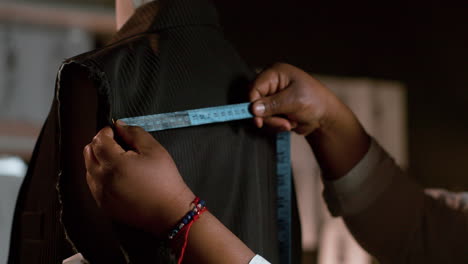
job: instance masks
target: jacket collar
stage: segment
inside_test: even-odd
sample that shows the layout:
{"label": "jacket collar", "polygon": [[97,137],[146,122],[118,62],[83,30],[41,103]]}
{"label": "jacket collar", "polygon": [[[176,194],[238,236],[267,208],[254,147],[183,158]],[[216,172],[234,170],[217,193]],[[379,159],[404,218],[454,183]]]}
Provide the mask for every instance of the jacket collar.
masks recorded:
{"label": "jacket collar", "polygon": [[219,27],[217,13],[210,0],[156,0],[139,7],[131,17],[113,37],[111,43],[112,43],[140,34],[160,31],[178,27],[197,26],[205,25]]}

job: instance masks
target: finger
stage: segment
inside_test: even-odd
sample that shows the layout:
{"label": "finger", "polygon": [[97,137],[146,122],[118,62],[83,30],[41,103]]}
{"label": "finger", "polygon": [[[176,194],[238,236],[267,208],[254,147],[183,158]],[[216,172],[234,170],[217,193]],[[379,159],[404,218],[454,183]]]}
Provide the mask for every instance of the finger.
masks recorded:
{"label": "finger", "polygon": [[260,117],[266,117],[275,115],[288,114],[298,111],[298,105],[297,100],[295,95],[291,89],[286,89],[278,92],[274,94],[260,99],[252,103],[252,112],[255,116]]}
{"label": "finger", "polygon": [[110,127],[105,127],[99,131],[92,141],[91,146],[93,153],[97,160],[101,165],[111,164],[122,155],[125,151],[114,139],[114,133]]}
{"label": "finger", "polygon": [[255,80],[252,85],[249,93],[249,97],[250,101],[254,101],[266,96],[271,95],[284,88],[289,84],[289,78],[281,72],[281,70],[274,66],[266,70],[259,74]]}
{"label": "finger", "polygon": [[85,164],[86,170],[89,172],[94,172],[99,166],[100,165],[93,152],[92,148],[90,144],[89,144],[87,145],[86,145],[83,151],[83,153]]}
{"label": "finger", "polygon": [[126,144],[139,153],[150,153],[156,148],[161,146],[151,135],[142,128],[137,126],[130,126],[124,125],[126,124],[119,120],[116,123],[116,131],[125,144]]}
{"label": "finger", "polygon": [[279,131],[291,131],[292,127],[292,126],[289,120],[285,118],[279,117],[269,117],[264,119],[264,125],[274,129],[274,130]]}
{"label": "finger", "polygon": [[276,77],[274,72],[268,69],[259,74],[252,84],[250,88],[249,95],[249,99],[251,102],[259,99],[267,95],[268,92],[271,84]]}
{"label": "finger", "polygon": [[86,179],[88,186],[88,187],[98,206],[100,207],[101,203],[100,199],[101,195],[101,188],[97,187],[99,186],[95,178],[90,173],[86,173]]}
{"label": "finger", "polygon": [[99,190],[97,186],[98,186],[98,181],[102,181],[102,179],[100,179],[96,178],[102,174],[98,173],[99,164],[93,152],[92,148],[90,144],[88,144],[84,149],[84,154],[86,169],[86,181],[89,189],[92,194],[98,205],[100,205],[100,201],[97,199],[101,196],[98,193]]}
{"label": "finger", "polygon": [[250,101],[254,101],[266,96],[271,95],[279,91],[288,87],[292,82],[291,65],[283,63],[277,63],[269,68],[261,72],[251,86],[249,94]]}
{"label": "finger", "polygon": [[97,191],[96,185],[96,181],[94,177],[93,177],[91,173],[87,172],[86,175],[86,181],[88,185],[88,187],[93,195],[94,197],[94,195]]}
{"label": "finger", "polygon": [[254,123],[258,128],[262,128],[263,126],[263,118],[259,117],[254,117]]}

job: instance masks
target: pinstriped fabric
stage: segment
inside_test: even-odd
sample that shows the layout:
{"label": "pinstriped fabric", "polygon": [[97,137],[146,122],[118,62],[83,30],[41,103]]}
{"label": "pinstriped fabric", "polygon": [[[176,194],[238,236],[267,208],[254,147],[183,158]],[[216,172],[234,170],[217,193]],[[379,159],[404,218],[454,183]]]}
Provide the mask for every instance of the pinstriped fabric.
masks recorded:
{"label": "pinstriped fabric", "polygon": [[[88,121],[98,123],[98,128],[109,124],[111,118],[115,119],[244,102],[246,101],[247,88],[254,75],[223,36],[219,27],[215,10],[207,0],[168,0],[151,2],[141,7],[116,36],[108,46],[67,60],[63,71],[68,73],[65,79],[73,75],[75,68],[85,67],[94,83],[101,99],[97,115],[105,118]],[[278,263],[278,251],[276,221],[275,137],[254,128],[250,120],[156,132],[151,133],[172,155],[184,179],[194,192],[208,202],[208,207],[229,229],[243,240],[251,249],[265,257],[273,263]],[[63,200],[63,219],[66,230],[77,249],[92,261],[102,259],[105,245],[97,243],[93,233],[108,228],[88,203],[91,199],[88,192],[79,189],[79,172],[75,177],[66,163],[62,169],[66,172],[60,183]],[[132,263],[146,263],[150,260],[158,261],[158,252],[156,248],[160,241],[140,232],[123,228],[114,231],[128,254]],[[298,219],[296,214],[296,242],[300,241]],[[111,245],[115,238],[109,232],[107,240]],[[106,253],[113,253],[111,247],[106,247]],[[295,249],[300,251],[300,243],[295,243]],[[63,94],[71,87],[63,86]],[[48,258],[48,264],[58,260]],[[49,224],[60,224],[49,219]],[[93,107],[85,105],[82,111]],[[118,259],[119,252],[112,255]],[[54,255],[67,254],[63,251]]]}
{"label": "pinstriped fabric", "polygon": [[[57,109],[55,101],[49,117],[46,121],[33,153],[33,157],[30,162],[28,171],[19,193],[15,213],[12,230],[8,263],[10,264],[25,263],[53,263],[62,258],[63,254],[67,254],[71,252],[64,240],[63,230],[57,222],[59,207],[55,189],[57,164],[57,144],[55,135],[57,127],[53,117],[57,115]],[[48,155],[40,155],[40,153],[48,153]]]}

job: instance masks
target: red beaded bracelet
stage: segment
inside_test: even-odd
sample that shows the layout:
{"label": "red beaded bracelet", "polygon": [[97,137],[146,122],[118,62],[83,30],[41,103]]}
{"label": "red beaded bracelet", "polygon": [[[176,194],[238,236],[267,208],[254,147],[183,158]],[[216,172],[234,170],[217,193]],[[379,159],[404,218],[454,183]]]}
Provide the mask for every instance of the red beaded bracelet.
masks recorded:
{"label": "red beaded bracelet", "polygon": [[187,244],[188,240],[188,236],[190,229],[192,225],[200,216],[203,212],[207,211],[205,205],[205,201],[201,200],[200,198],[196,197],[192,203],[194,204],[194,208],[188,212],[174,228],[169,232],[168,237],[170,243],[170,247],[178,260],[178,264],[182,263],[183,258]]}

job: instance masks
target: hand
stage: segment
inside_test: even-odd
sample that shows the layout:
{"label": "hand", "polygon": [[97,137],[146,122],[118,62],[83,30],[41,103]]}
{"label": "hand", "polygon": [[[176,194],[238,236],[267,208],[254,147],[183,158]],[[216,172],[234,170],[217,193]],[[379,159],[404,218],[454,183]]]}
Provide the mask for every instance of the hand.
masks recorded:
{"label": "hand", "polygon": [[165,233],[181,218],[190,210],[190,204],[195,197],[183,180],[179,173],[173,160],[167,151],[148,133],[139,127],[126,126],[118,121],[116,127],[116,132],[121,138],[132,150],[125,151],[114,139],[114,131],[109,127],[103,128],[95,137],[92,142],[85,147],[84,155],[87,172],[86,177],[90,190],[98,205],[112,217],[121,222],[135,226],[157,234]]}
{"label": "hand", "polygon": [[257,78],[253,84],[249,94],[250,99],[253,103],[252,110],[256,117],[255,122],[258,127],[262,127],[264,124],[279,130],[293,130],[299,134],[307,135],[317,129],[330,124],[333,117],[331,109],[335,107],[343,107],[334,94],[325,87],[318,81],[303,71],[291,65],[278,63],[262,72]]}
{"label": "hand", "polygon": [[[115,130],[125,144],[133,150],[125,151],[114,139],[114,133],[111,128],[107,127],[98,132],[92,142],[85,147],[84,154],[87,173],[86,177],[90,190],[99,206],[103,209],[112,217],[124,223],[138,227],[157,235],[167,235],[171,228],[188,212],[192,209],[191,204],[195,196],[185,184],[168,152],[149,134],[139,127],[126,126],[118,121]],[[205,212],[192,226],[188,240],[186,257],[183,263],[247,263],[255,254],[209,212]]]}
{"label": "hand", "polygon": [[334,94],[318,81],[303,71],[291,65],[281,64],[276,64],[262,72],[253,83],[249,95],[252,105],[252,111],[255,116],[255,122],[258,127],[265,125],[279,130],[286,131],[292,130],[299,134],[306,135],[308,141],[312,147],[326,179],[334,179],[344,176],[366,153],[370,144],[370,139],[351,110],[338,99]]}

